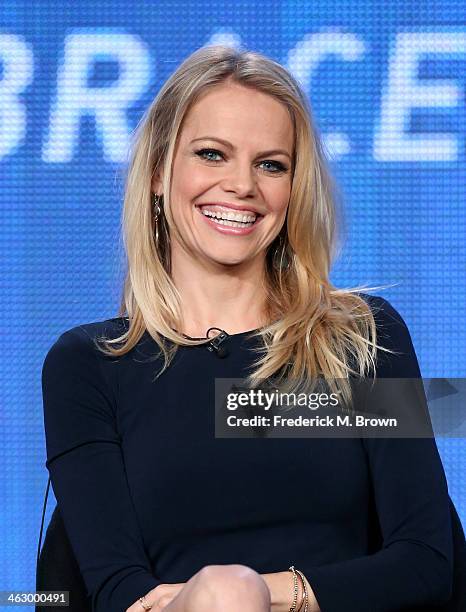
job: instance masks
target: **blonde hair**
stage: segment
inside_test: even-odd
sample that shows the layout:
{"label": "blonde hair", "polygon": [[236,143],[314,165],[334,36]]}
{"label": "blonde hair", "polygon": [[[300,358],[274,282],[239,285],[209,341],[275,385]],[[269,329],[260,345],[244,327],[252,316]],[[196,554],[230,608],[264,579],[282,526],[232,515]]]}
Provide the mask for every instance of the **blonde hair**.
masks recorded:
{"label": "blonde hair", "polygon": [[[109,356],[123,356],[136,345],[146,330],[163,352],[165,363],[158,376],[169,366],[179,345],[197,345],[207,343],[210,339],[190,340],[176,331],[181,328],[181,298],[170,276],[170,232],[176,232],[169,199],[174,152],[184,117],[198,98],[210,88],[229,81],[258,90],[275,98],[287,108],[293,123],[295,142],[293,179],[286,220],[280,233],[267,250],[265,277],[267,300],[265,313],[268,324],[252,335],[262,338],[264,353],[254,364],[255,369],[247,379],[252,386],[275,377],[276,382],[296,381],[295,389],[309,378],[341,379],[341,393],[349,401],[351,392],[347,380],[350,375],[364,376],[372,369],[375,376],[375,356],[377,347],[375,322],[371,307],[356,292],[377,288],[361,287],[338,289],[329,280],[331,265],[337,251],[337,191],[328,170],[320,138],[307,100],[298,83],[284,67],[259,53],[217,45],[201,48],[186,59],[164,84],[144,114],[134,133],[126,178],[122,222],[123,241],[127,259],[127,268],[119,316],[127,315],[130,327],[117,338],[100,338],[104,346],[99,348]],[[153,178],[163,168],[164,211],[158,249],[155,242],[151,187]],[[273,266],[273,255],[280,244],[279,259],[288,262],[288,268]],[[161,335],[174,342],[166,344]]]}

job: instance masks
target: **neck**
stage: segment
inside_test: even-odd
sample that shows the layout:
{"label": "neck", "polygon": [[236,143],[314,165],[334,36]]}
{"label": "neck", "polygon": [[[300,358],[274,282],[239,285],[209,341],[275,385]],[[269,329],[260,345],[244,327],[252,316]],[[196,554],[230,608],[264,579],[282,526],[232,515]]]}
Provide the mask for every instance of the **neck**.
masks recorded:
{"label": "neck", "polygon": [[[181,297],[182,307],[182,333],[194,337],[205,337],[209,327],[217,327],[232,334],[258,328],[266,324],[264,312],[266,291],[264,285],[264,261],[256,260],[235,265],[227,265],[197,260],[183,253],[172,253],[172,278]],[[212,330],[209,336],[219,332]]]}

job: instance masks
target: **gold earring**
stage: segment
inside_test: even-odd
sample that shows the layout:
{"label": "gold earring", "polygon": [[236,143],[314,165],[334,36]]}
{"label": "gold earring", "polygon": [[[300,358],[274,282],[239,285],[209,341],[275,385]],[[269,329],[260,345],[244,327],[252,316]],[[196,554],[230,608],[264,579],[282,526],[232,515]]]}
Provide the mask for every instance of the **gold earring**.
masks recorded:
{"label": "gold earring", "polygon": [[156,246],[158,247],[159,238],[158,227],[158,220],[161,214],[161,208],[160,203],[162,196],[158,194],[155,194],[154,197],[153,206],[154,210],[155,232],[155,236]]}

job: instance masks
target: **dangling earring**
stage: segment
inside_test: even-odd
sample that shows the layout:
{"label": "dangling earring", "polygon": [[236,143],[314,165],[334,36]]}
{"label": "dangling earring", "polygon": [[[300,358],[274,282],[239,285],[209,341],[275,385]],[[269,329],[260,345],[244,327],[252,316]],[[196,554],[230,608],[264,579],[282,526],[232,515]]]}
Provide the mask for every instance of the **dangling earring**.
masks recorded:
{"label": "dangling earring", "polygon": [[159,195],[160,194],[155,194],[154,197],[153,206],[154,210],[155,232],[155,237],[156,247],[158,248],[159,239],[158,224],[158,220],[161,214],[161,209],[160,202],[163,196]]}

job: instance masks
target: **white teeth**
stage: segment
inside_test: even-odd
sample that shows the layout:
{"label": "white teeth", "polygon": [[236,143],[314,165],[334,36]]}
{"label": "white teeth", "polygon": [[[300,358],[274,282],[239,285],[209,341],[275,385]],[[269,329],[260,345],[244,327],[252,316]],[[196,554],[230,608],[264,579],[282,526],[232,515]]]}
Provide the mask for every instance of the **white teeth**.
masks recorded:
{"label": "white teeth", "polygon": [[253,222],[242,223],[244,222],[231,221],[222,219],[211,218],[216,223],[227,226],[236,227],[247,227],[251,226],[255,223]]}
{"label": "white teeth", "polygon": [[231,211],[225,212],[221,212],[206,210],[201,210],[202,214],[211,218],[225,221],[229,221],[236,222],[235,225],[236,227],[238,222],[244,224],[250,224],[254,223],[257,217],[256,215],[245,214],[239,213],[235,213]]}

